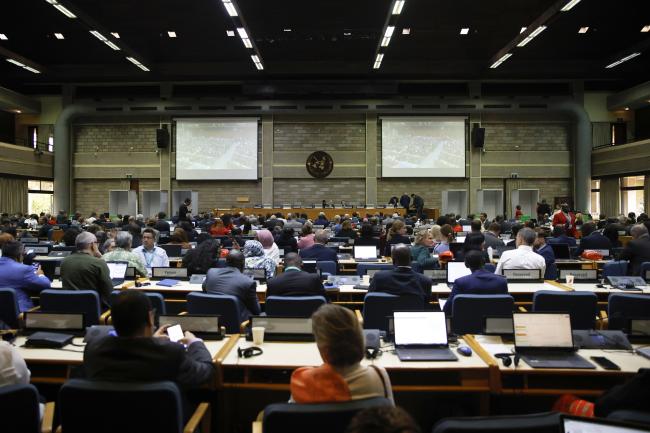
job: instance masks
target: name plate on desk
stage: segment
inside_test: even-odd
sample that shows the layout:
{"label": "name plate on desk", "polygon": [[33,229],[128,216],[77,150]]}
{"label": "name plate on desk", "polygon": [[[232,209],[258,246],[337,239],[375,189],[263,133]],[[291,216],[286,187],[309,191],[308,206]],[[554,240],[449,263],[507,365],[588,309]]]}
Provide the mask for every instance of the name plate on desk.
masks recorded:
{"label": "name plate on desk", "polygon": [[435,269],[433,270],[425,270],[423,271],[424,275],[430,277],[432,280],[442,282],[446,282],[447,278],[447,271],[444,269]]}
{"label": "name plate on desk", "polygon": [[566,275],[573,275],[575,281],[597,281],[597,270],[593,269],[594,270],[574,269],[560,269],[560,280],[566,281]]}
{"label": "name plate on desk", "polygon": [[644,278],[646,281],[650,281],[650,270],[646,270],[645,273]]}
{"label": "name plate on desk", "polygon": [[596,249],[592,251],[594,251],[600,254],[604,257],[606,257],[610,256],[610,250],[606,249]]}
{"label": "name plate on desk", "polygon": [[529,281],[540,280],[542,279],[541,270],[539,269],[503,269],[503,274],[508,280],[515,281]]}
{"label": "name plate on desk", "polygon": [[187,268],[181,268],[159,267],[152,267],[152,278],[156,279],[159,278],[172,278],[187,279],[188,277]]}
{"label": "name plate on desk", "polygon": [[50,247],[46,245],[40,245],[26,244],[25,246],[25,250],[27,254],[33,253],[36,254],[45,254],[45,255],[49,254]]}

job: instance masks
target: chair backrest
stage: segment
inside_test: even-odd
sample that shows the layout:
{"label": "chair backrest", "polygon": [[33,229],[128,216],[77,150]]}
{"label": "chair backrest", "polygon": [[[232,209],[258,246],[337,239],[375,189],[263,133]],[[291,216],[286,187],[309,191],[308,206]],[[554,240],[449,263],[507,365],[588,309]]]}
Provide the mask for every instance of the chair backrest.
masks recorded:
{"label": "chair backrest", "polygon": [[543,276],[545,280],[556,280],[558,277],[558,268],[556,264],[554,263],[550,263],[546,268],[544,276]]}
{"label": "chair backrest", "polygon": [[375,407],[392,406],[391,400],[381,397],[372,398],[345,402],[313,404],[278,403],[271,404],[265,407],[263,419],[263,433],[343,433],[356,413],[367,408]]}
{"label": "chair backrest", "polygon": [[647,426],[650,425],[650,413],[638,410],[627,410],[623,409],[612,412],[607,416],[608,419],[613,420]]}
{"label": "chair backrest", "polygon": [[85,433],[91,431],[97,433],[104,433],[122,431],[147,431],[163,433],[178,433],[182,432],[183,412],[180,391],[175,383],[167,381],[148,383],[129,383],[107,382],[73,379],[66,382],[60,389],[57,406],[63,431],[67,433]]}
{"label": "chair backrest", "polygon": [[603,265],[602,273],[602,277],[605,278],[609,276],[623,276],[627,275],[628,261],[610,261]]}
{"label": "chair backrest", "polygon": [[416,261],[412,261],[411,263],[411,267],[414,272],[421,273],[422,275],[423,271],[423,267],[420,263]]}
{"label": "chair backrest", "polygon": [[[158,326],[159,320],[159,315],[166,315],[166,306],[164,301],[164,297],[159,293],[145,292],[145,294],[149,299],[153,308],[155,309],[155,325]],[[113,290],[109,298],[109,302],[111,306],[114,305],[116,298],[123,290]]]}
{"label": "chair backrest", "polygon": [[420,297],[412,295],[403,295],[399,296],[380,292],[367,293],[364,299],[363,316],[363,325],[365,329],[379,329],[384,331],[388,331],[388,317],[391,317],[395,311],[414,311],[427,309],[427,306]]}
{"label": "chair backrest", "polygon": [[368,270],[389,270],[393,269],[393,264],[375,263],[359,263],[357,266],[357,275],[360,276],[366,275]]}
{"label": "chair backrest", "polygon": [[512,296],[508,295],[458,295],[453,298],[452,311],[451,326],[453,333],[458,335],[471,334],[479,334],[484,331],[485,317],[494,317],[511,316],[514,308],[514,300]]}
{"label": "chair backrest", "polygon": [[328,303],[324,296],[270,296],[266,298],[265,307],[265,311],[268,316],[295,317],[309,317],[322,305]]}
{"label": "chair backrest", "polygon": [[337,273],[337,266],[335,262],[333,261],[317,261],[316,264],[317,269],[318,269],[323,273],[327,273],[331,275],[336,275]]}
{"label": "chair backrest", "polygon": [[240,327],[241,313],[244,307],[237,297],[231,295],[198,293],[191,293],[186,296],[187,304],[187,310],[189,314],[210,315],[219,315],[221,323],[226,327],[226,332],[231,333],[239,333]]}
{"label": "chair backrest", "polygon": [[626,329],[629,325],[629,319],[650,319],[650,299],[647,295],[615,293],[609,295],[608,302],[608,328],[614,330],[619,330]]}
{"label": "chair backrest", "polygon": [[0,418],[2,421],[2,431],[10,432],[33,433],[40,433],[38,392],[34,385],[28,384],[19,384],[0,387]]}
{"label": "chair backrest", "polygon": [[478,417],[448,418],[440,420],[433,428],[432,433],[477,433],[481,432],[490,433],[517,433],[521,432],[532,433],[556,433],[560,431],[561,414],[558,412],[545,412],[541,413],[522,415]]}
{"label": "chair backrest", "polygon": [[483,269],[489,272],[494,273],[496,272],[496,267],[495,265],[491,263],[488,263],[484,265]]}
{"label": "chair backrest", "polygon": [[642,262],[640,266],[640,276],[645,279],[646,279],[646,272],[650,270],[650,262]]}
{"label": "chair backrest", "polygon": [[533,312],[568,312],[571,317],[571,323],[572,329],[594,329],[597,312],[597,295],[591,292],[566,292],[542,290],[535,293],[533,297]]}
{"label": "chair backrest", "polygon": [[0,320],[13,329],[17,329],[19,326],[18,321],[18,317],[20,313],[15,290],[11,288],[0,288]]}
{"label": "chair backrest", "polygon": [[45,289],[40,294],[40,303],[41,311],[46,312],[71,313],[84,313],[84,326],[98,325],[101,313],[99,296],[97,292],[93,290],[65,290]]}

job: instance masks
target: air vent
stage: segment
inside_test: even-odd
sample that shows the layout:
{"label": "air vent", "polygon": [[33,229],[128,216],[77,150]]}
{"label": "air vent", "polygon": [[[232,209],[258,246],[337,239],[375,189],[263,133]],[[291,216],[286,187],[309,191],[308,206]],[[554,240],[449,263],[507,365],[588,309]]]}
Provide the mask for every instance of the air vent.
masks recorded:
{"label": "air vent", "polygon": [[341,105],[341,109],[350,109],[354,110],[367,109],[369,108],[368,105]]}
{"label": "air vent", "polygon": [[262,110],[262,106],[234,106],[233,108],[236,110]]}
{"label": "air vent", "polygon": [[306,104],[305,109],[317,109],[315,110],[327,109],[332,110],[334,107],[331,105],[307,105]]}
{"label": "air vent", "polygon": [[130,111],[156,111],[157,109],[157,107],[132,107],[131,106]]}
{"label": "air vent", "polygon": [[508,104],[488,104],[484,105],[484,108],[489,109],[507,109],[512,108],[512,105]]}
{"label": "air vent", "polygon": [[415,104],[411,106],[414,109],[440,109],[442,105],[438,104]]}
{"label": "air vent", "polygon": [[549,107],[545,104],[519,104],[519,108],[524,109],[546,109]]}
{"label": "air vent", "polygon": [[212,111],[222,110],[226,110],[226,107],[224,106],[198,106],[199,110]]}
{"label": "air vent", "polygon": [[97,106],[96,111],[101,112],[118,112],[123,111],[122,107],[98,107]]}
{"label": "air vent", "polygon": [[448,107],[450,109],[475,109],[476,107],[475,105],[467,104],[449,104]]}
{"label": "air vent", "polygon": [[167,106],[163,109],[165,109],[165,111],[191,111],[193,107],[189,106]]}
{"label": "air vent", "polygon": [[290,105],[286,106],[280,105],[271,105],[269,108],[272,110],[297,110],[298,107],[295,105]]}
{"label": "air vent", "polygon": [[395,104],[397,105],[377,105],[376,108],[379,109],[404,109],[404,105],[399,105]]}

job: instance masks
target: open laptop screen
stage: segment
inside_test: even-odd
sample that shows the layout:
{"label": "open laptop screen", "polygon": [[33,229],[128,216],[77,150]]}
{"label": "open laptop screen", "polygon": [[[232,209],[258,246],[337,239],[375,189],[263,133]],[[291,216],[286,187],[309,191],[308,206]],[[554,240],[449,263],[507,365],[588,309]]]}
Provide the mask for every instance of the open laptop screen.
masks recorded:
{"label": "open laptop screen", "polygon": [[377,258],[376,246],[373,245],[369,246],[354,246],[354,259],[370,259]]}
{"label": "open laptop screen", "polygon": [[514,313],[513,318],[515,341],[515,347],[520,348],[573,348],[573,342],[570,317],[568,313]]}
{"label": "open laptop screen", "polygon": [[109,269],[111,279],[123,279],[125,278],[128,265],[128,262],[106,262]]}
{"label": "open laptop screen", "polygon": [[394,312],[395,345],[444,345],[448,344],[445,316],[444,312],[423,311],[419,312]]}
{"label": "open laptop screen", "polygon": [[471,270],[465,266],[465,262],[447,262],[447,283],[453,283],[458,278],[471,274]]}
{"label": "open laptop screen", "polygon": [[650,429],[646,426],[619,425],[618,423],[609,420],[580,418],[576,417],[570,417],[563,416],[563,433],[635,433],[648,432]]}

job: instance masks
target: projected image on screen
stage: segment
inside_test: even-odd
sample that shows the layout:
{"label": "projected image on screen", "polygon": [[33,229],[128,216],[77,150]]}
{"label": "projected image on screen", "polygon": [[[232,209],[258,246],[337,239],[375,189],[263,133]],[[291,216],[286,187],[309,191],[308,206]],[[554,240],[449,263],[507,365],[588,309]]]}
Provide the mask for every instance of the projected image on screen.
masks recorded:
{"label": "projected image on screen", "polygon": [[465,155],[466,117],[461,117],[383,117],[382,122],[382,177],[465,177]]}
{"label": "projected image on screen", "polygon": [[212,118],[210,119],[176,119],[176,178],[182,180],[215,179],[223,180],[236,179],[257,179],[257,162],[258,122],[257,118]]}

